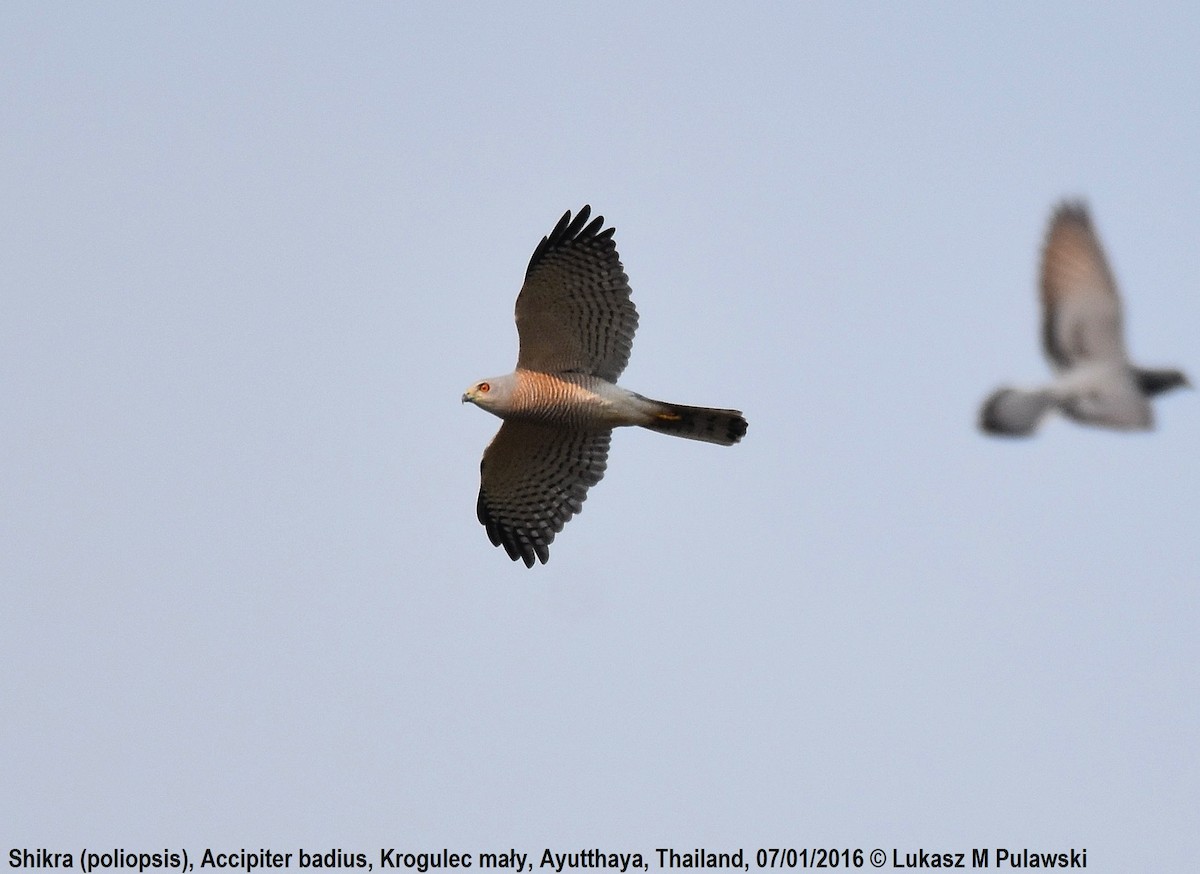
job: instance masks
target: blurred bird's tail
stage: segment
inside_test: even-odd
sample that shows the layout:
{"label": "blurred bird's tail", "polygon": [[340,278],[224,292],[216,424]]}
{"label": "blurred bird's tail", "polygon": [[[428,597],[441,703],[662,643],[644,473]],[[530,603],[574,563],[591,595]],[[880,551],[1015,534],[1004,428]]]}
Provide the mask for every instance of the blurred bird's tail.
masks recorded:
{"label": "blurred bird's tail", "polygon": [[679,405],[646,399],[651,406],[648,412],[648,419],[641,426],[660,433],[723,445],[734,445],[746,434],[748,424],[741,411]]}

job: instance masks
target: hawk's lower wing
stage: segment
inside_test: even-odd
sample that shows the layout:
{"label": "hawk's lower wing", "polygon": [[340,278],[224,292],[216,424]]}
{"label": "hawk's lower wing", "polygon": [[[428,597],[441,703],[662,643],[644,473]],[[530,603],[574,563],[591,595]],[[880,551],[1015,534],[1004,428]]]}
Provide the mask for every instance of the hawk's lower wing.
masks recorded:
{"label": "hawk's lower wing", "polygon": [[481,464],[481,484],[476,513],[493,544],[504,548],[512,560],[522,560],[531,568],[536,558],[544,563],[548,560],[549,544],[574,514],[580,512],[589,487],[600,481],[604,473],[612,431],[577,431],[506,420],[485,451]]}

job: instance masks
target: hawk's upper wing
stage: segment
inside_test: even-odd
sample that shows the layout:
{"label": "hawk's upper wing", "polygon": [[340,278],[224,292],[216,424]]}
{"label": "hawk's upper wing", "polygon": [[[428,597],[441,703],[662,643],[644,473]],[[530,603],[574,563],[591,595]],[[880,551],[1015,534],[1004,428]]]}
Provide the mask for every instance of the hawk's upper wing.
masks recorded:
{"label": "hawk's upper wing", "polygon": [[512,560],[522,560],[531,568],[536,558],[544,563],[548,560],[550,543],[570,518],[581,510],[589,487],[600,481],[605,470],[612,431],[574,431],[515,421],[505,421],[485,451],[481,465],[481,484],[476,513],[494,546],[503,546]]}
{"label": "hawk's upper wing", "polygon": [[1043,310],[1043,342],[1047,356],[1056,368],[1064,369],[1085,361],[1125,361],[1126,355],[1122,332],[1121,306],[1116,285],[1086,209],[1082,204],[1066,202],[1058,207],[1052,219],[1043,252],[1041,275],[1041,291]]}
{"label": "hawk's upper wing", "polygon": [[569,210],[533,252],[515,310],[520,342],[517,368],[550,372],[571,371],[593,374],[614,383],[627,364],[638,319],[628,282],[613,241],[614,228],[601,231],[603,216],[587,224],[591,208],[585,205],[572,220]]}

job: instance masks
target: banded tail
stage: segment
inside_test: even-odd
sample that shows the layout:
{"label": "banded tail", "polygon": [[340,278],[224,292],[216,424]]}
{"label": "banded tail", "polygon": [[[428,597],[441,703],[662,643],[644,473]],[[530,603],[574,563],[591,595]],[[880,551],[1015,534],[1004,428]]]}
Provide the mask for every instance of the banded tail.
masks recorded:
{"label": "banded tail", "polygon": [[679,405],[658,401],[649,401],[656,406],[649,414],[649,421],[642,423],[642,427],[665,434],[727,446],[737,443],[746,433],[749,424],[739,411]]}

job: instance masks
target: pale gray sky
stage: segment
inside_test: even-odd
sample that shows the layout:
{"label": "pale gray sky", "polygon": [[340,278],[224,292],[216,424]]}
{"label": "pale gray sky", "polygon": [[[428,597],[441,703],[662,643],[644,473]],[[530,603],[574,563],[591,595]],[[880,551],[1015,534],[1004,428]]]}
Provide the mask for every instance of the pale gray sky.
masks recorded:
{"label": "pale gray sky", "polygon": [[[1192,865],[1200,794],[1199,397],[1178,391],[1157,402],[1158,431],[1126,436],[1053,421],[1031,442],[987,440],[973,428],[977,403],[999,383],[1043,380],[1035,286],[1037,251],[1051,207],[1061,196],[1086,196],[1124,291],[1129,345],[1138,362],[1200,372],[1199,9],[1193,4],[616,4],[603,5],[293,4],[5,5],[0,12],[0,184],[4,193],[0,338],[0,572],[7,606],[0,655],[6,737],[0,757],[0,841],[6,846],[245,847],[605,848],[650,852],[657,846],[1088,847],[1090,869],[1184,870]],[[642,322],[623,384],[655,398],[744,409],[750,434],[731,450],[627,430],[615,434],[608,475],[554,545],[549,565],[528,571],[491,546],[474,516],[479,457],[498,421],[458,399],[471,380],[509,370],[517,352],[511,309],[531,250],[564,211],[589,203],[613,224]]]}

